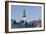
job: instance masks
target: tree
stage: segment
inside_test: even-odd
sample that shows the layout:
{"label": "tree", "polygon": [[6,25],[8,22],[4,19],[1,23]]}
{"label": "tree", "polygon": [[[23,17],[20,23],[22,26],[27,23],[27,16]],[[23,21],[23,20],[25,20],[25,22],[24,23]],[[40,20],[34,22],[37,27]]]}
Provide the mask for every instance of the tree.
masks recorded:
{"label": "tree", "polygon": [[13,21],[13,24],[16,24],[16,21]]}

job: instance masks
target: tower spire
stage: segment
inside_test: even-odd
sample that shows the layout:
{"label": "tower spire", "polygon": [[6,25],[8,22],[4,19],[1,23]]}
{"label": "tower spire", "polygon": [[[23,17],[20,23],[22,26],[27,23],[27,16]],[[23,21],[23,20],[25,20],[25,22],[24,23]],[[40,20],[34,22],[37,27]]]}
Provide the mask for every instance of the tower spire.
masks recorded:
{"label": "tower spire", "polygon": [[23,16],[24,17],[26,17],[25,11],[24,9]]}

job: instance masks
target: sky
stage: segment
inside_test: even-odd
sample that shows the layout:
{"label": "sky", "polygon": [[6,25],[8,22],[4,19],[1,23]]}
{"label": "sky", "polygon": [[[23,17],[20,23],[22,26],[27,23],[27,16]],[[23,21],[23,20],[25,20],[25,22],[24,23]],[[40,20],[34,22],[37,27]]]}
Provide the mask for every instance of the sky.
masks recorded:
{"label": "sky", "polygon": [[16,5],[11,5],[11,19],[16,20],[18,23],[23,17],[23,12],[25,9],[26,17],[28,22],[32,20],[39,20],[37,19],[41,18],[41,6],[28,6]]}

